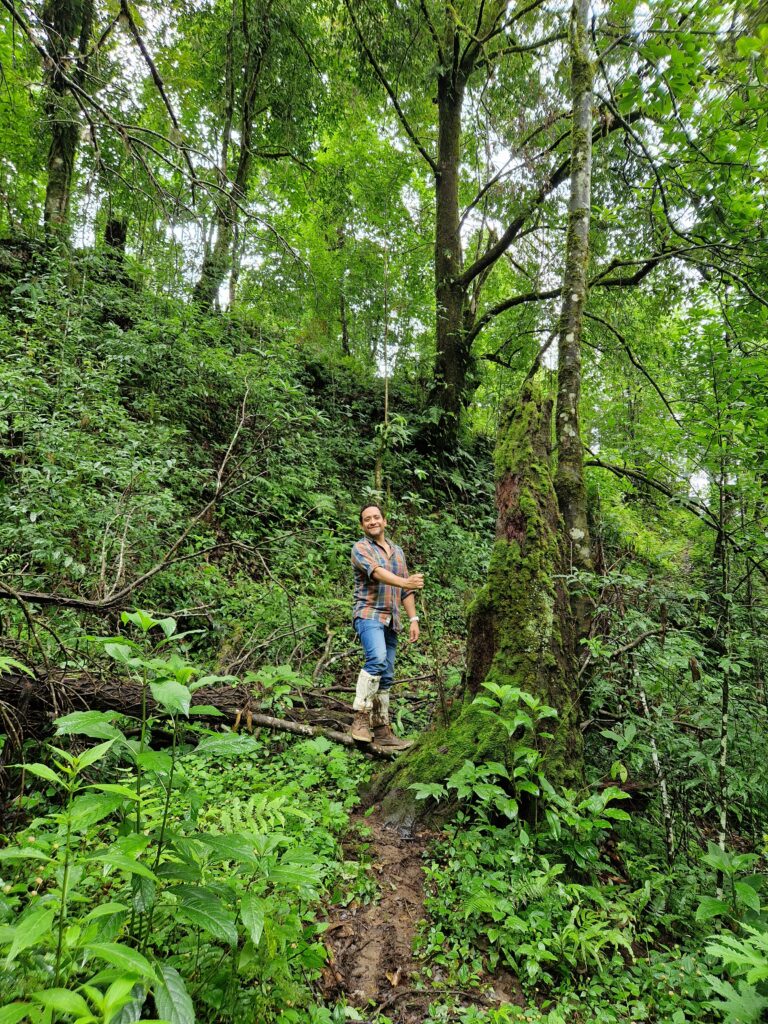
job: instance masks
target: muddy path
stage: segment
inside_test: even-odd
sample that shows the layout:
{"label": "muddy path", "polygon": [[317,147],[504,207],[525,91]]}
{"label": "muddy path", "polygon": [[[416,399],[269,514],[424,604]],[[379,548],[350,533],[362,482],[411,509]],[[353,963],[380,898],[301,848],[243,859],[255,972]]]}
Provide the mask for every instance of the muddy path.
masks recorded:
{"label": "muddy path", "polygon": [[[323,979],[323,995],[329,1003],[343,997],[350,1004],[367,1013],[365,1020],[375,1021],[379,1015],[399,1024],[422,1024],[428,1016],[429,1005],[440,998],[441,993],[427,983],[422,985],[419,976],[422,963],[414,958],[412,948],[419,921],[425,916],[424,895],[423,853],[433,836],[428,830],[412,832],[387,823],[375,812],[368,817],[361,815],[353,817],[353,823],[367,827],[371,833],[367,841],[372,875],[379,889],[379,897],[368,905],[355,901],[346,907],[330,907],[327,919],[329,926],[323,937],[329,956]],[[475,990],[465,994],[454,993],[462,1005],[496,1006],[505,1002],[521,1002],[518,981],[504,971],[504,976],[491,979],[484,995]],[[357,845],[349,849],[349,858],[357,858]]]}
{"label": "muddy path", "polygon": [[387,824],[375,814],[368,817],[358,817],[352,821],[370,828],[369,849],[372,874],[379,888],[380,898],[366,906],[355,902],[344,908],[331,908],[325,942],[329,955],[324,987],[326,997],[344,997],[351,1005],[385,1015],[398,1024],[421,1024],[433,995],[415,990],[414,986],[419,966],[411,951],[418,921],[423,917],[424,891],[422,854],[431,836],[427,831],[410,833]]}

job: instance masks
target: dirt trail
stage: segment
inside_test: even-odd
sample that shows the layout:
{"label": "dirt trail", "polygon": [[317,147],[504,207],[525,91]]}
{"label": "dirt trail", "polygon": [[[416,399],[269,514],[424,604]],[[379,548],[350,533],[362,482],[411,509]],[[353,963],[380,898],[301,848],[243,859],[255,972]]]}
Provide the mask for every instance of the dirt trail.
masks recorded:
{"label": "dirt trail", "polygon": [[419,968],[411,953],[416,924],[423,915],[424,892],[422,866],[422,854],[430,833],[409,833],[386,824],[375,815],[357,820],[371,829],[370,848],[374,876],[380,888],[380,900],[368,906],[353,904],[346,908],[334,908],[324,940],[331,956],[324,985],[327,998],[344,995],[351,1005],[384,1014],[398,1024],[421,1024],[434,994],[414,990],[412,976]]}

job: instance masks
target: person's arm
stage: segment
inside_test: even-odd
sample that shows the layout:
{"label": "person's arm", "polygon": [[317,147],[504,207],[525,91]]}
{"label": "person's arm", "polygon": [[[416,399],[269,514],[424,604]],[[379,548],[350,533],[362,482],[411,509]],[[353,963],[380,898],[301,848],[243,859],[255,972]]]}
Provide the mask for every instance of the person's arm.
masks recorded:
{"label": "person's arm", "polygon": [[418,617],[416,611],[415,597],[413,593],[409,593],[403,600],[403,607],[410,620],[409,637],[409,642],[416,642],[419,638],[420,633]]}
{"label": "person's arm", "polygon": [[380,566],[376,566],[371,574],[372,578],[387,585],[410,590],[416,590],[424,588],[424,581],[423,574],[419,573],[413,574],[407,577],[402,577],[395,574]]}

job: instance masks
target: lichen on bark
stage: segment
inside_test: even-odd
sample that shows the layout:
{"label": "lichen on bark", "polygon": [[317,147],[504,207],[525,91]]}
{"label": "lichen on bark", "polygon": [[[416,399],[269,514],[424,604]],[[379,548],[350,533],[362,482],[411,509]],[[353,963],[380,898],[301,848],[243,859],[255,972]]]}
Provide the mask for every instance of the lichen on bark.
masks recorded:
{"label": "lichen on bark", "polygon": [[552,400],[544,396],[538,380],[526,382],[516,406],[510,410],[500,432],[495,455],[495,483],[498,514],[496,534],[486,582],[473,601],[469,611],[466,673],[462,698],[455,703],[449,723],[427,732],[410,752],[378,777],[370,792],[371,799],[383,799],[385,812],[400,821],[417,818],[421,812],[408,788],[413,783],[442,782],[465,761],[505,760],[512,749],[505,730],[470,703],[486,681],[525,689],[558,711],[558,719],[549,725],[552,738],[545,747],[546,771],[552,782],[578,782],[583,774],[578,699],[568,597],[562,577],[566,563],[562,524],[553,485],[551,463]]}

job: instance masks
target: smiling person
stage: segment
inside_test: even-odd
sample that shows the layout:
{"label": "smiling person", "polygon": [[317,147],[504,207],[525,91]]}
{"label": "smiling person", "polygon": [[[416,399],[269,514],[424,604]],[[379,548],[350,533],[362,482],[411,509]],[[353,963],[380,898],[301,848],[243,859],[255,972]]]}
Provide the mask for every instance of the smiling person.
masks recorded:
{"label": "smiling person", "polygon": [[398,739],[392,731],[390,723],[390,690],[394,681],[394,666],[397,642],[402,620],[401,605],[409,624],[409,642],[416,642],[419,637],[419,620],[416,614],[414,591],[424,588],[424,581],[422,573],[409,575],[402,549],[386,538],[387,521],[379,505],[372,504],[362,507],[360,521],[365,536],[353,545],[351,557],[355,577],[353,623],[364,649],[365,663],[357,679],[351,735],[358,742],[374,742],[379,746],[393,750],[406,750],[412,742]]}

